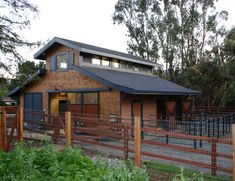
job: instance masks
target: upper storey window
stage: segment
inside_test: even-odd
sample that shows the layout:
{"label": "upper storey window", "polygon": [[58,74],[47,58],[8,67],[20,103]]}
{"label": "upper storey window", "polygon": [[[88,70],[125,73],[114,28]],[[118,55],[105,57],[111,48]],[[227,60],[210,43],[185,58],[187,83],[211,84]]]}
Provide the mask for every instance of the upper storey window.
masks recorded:
{"label": "upper storey window", "polygon": [[113,59],[112,63],[112,67],[115,68],[119,68],[119,64],[120,65],[118,60],[114,59]]}
{"label": "upper storey window", "polygon": [[100,65],[101,63],[101,61],[99,57],[97,56],[96,56],[92,58],[92,64],[96,65]]}
{"label": "upper storey window", "polygon": [[108,66],[106,67],[110,66],[110,62],[108,58],[104,57],[102,57],[101,64],[103,66]]}
{"label": "upper storey window", "polygon": [[152,67],[150,66],[140,64],[117,59],[105,57],[103,56],[94,55],[83,53],[81,55],[83,58],[83,63],[87,64],[88,65],[90,64],[96,66],[109,67],[114,69],[118,69],[128,71],[135,72],[150,73],[150,75],[152,71]]}
{"label": "upper storey window", "polygon": [[56,56],[56,62],[58,71],[59,70],[64,70],[68,68],[68,55],[66,54],[60,54]]}

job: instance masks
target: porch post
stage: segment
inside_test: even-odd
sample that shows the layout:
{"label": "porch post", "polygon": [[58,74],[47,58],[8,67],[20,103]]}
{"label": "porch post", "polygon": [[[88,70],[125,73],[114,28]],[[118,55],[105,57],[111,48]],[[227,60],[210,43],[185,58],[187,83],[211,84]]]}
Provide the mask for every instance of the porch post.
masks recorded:
{"label": "porch post", "polygon": [[65,129],[66,143],[67,145],[71,145],[72,141],[72,129],[71,116],[71,112],[67,112],[69,111],[65,112]]}

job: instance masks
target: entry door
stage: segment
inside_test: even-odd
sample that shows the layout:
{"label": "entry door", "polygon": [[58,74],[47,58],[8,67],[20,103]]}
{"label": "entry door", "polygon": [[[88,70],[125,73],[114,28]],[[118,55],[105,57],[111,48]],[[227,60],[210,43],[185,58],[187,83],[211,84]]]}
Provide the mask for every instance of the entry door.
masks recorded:
{"label": "entry door", "polygon": [[166,118],[166,108],[165,101],[163,100],[157,100],[157,119],[160,120],[165,120]]}
{"label": "entry door", "polygon": [[59,115],[64,116],[64,115],[67,110],[67,100],[59,100]]}
{"label": "entry door", "polygon": [[[143,106],[142,101],[132,101],[132,107],[131,105],[132,109],[132,116],[131,123],[133,127],[134,125],[134,118],[136,117],[140,117],[141,123],[141,127],[143,127]],[[133,128],[132,130],[132,137],[133,135]]]}

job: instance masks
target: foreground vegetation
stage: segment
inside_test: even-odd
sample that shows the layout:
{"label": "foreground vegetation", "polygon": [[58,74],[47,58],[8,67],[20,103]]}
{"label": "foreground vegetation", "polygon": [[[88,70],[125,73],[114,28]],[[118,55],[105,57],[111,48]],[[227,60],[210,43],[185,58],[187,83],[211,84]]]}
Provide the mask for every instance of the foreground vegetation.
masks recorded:
{"label": "foreground vegetation", "polygon": [[36,181],[43,180],[79,180],[84,181],[88,180],[97,181],[111,181],[115,180],[120,181],[126,180],[131,181],[145,181],[149,180],[147,172],[143,169],[136,168],[131,162],[124,163],[123,161],[113,159],[111,163],[108,159],[101,158],[97,158],[93,160],[91,158],[83,156],[81,153],[81,149],[69,147],[60,152],[54,150],[52,146],[48,144],[38,149],[25,147],[23,144],[19,144],[9,153],[0,152],[0,180],[8,181],[13,180],[18,181],[25,180],[23,181],[31,180]]}
{"label": "foreground vegetation", "polygon": [[27,147],[23,144],[17,144],[13,150],[9,153],[0,152],[0,181],[8,181],[12,180],[17,181],[22,180],[26,181],[29,180],[38,181],[55,180],[68,181],[72,180],[91,181],[145,181],[151,180],[172,181],[228,181],[232,180],[231,177],[217,177],[206,174],[197,173],[194,171],[170,165],[163,164],[158,162],[152,162],[143,164],[144,168],[140,169],[135,167],[131,161],[124,161],[116,159],[109,159],[105,157],[98,157],[96,156],[91,158],[83,155],[80,148],[67,147],[62,151],[54,151],[53,145],[47,144],[39,148],[31,148]]}
{"label": "foreground vegetation", "polygon": [[[145,164],[147,168],[148,172],[150,176],[156,178],[156,180],[160,180],[163,181],[167,180],[178,181],[232,181],[232,177],[226,176],[220,177],[222,176],[213,176],[209,174],[203,174],[190,169],[186,169],[182,167],[178,167],[173,165],[165,164],[154,161],[155,162],[150,162]],[[161,175],[161,177],[158,176]]]}

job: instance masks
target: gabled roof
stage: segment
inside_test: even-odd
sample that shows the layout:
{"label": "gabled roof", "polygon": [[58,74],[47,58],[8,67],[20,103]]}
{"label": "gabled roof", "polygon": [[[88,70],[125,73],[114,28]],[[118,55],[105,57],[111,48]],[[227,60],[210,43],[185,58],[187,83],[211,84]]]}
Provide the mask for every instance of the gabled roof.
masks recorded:
{"label": "gabled roof", "polygon": [[12,96],[17,93],[24,87],[28,84],[34,79],[38,76],[45,74],[46,70],[44,69],[40,69],[32,75],[21,84],[16,87],[8,92],[7,92],[6,96],[9,97],[7,96]]}
{"label": "gabled roof", "polygon": [[110,69],[105,69],[89,67],[82,66],[84,67],[73,66],[74,69],[87,76],[98,81],[99,82],[107,86],[129,94],[138,94],[161,95],[199,95],[202,93],[199,91],[197,91],[190,89],[184,87],[169,81],[154,76],[134,73],[118,71]]}
{"label": "gabled roof", "polygon": [[36,59],[40,59],[45,60],[46,58],[46,53],[52,49],[55,46],[59,44],[61,44],[77,50],[81,52],[88,53],[96,55],[104,56],[117,59],[138,63],[151,66],[155,66],[162,67],[161,65],[153,62],[149,60],[136,56],[129,54],[124,53],[108,49],[95,46],[74,41],[56,37],[49,42],[41,49],[34,55],[35,60]]}

